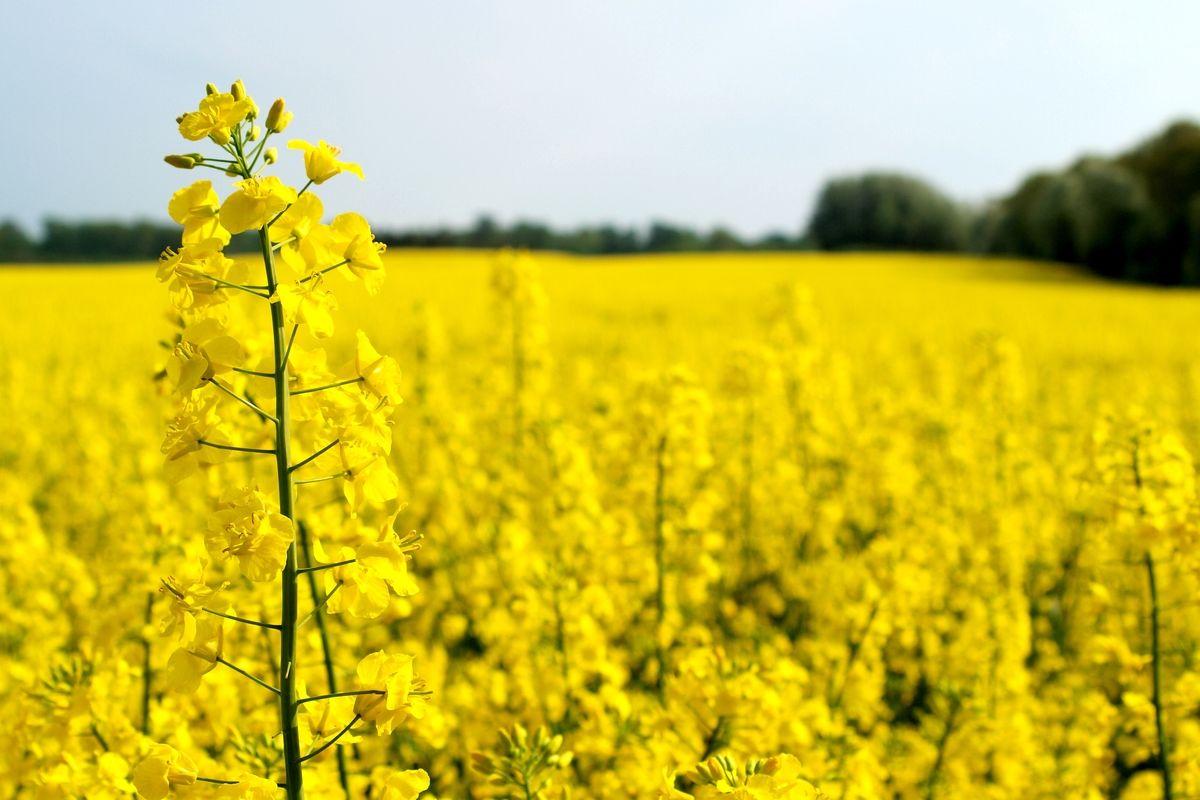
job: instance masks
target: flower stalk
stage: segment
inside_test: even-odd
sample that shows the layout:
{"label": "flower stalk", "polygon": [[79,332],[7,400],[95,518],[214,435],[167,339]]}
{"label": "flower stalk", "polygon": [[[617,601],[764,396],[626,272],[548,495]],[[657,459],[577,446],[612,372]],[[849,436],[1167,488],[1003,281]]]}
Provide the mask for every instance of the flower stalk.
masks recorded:
{"label": "flower stalk", "polygon": [[[211,87],[197,110],[179,117],[180,132],[191,142],[209,138],[230,157],[221,170],[235,181],[235,190],[221,202],[210,181],[198,181],[174,194],[167,210],[183,226],[182,245],[162,254],[157,278],[169,285],[181,330],[165,344],[172,357],[161,374],[171,379],[182,402],[162,447],[173,482],[204,470],[220,478],[222,463],[237,464],[238,483],[211,482],[212,512],[204,544],[213,562],[202,563],[199,579],[165,582],[169,612],[161,628],[177,641],[162,681],[178,692],[192,692],[218,664],[275,695],[279,733],[257,761],[271,776],[244,774],[235,781],[213,780],[248,791],[284,789],[289,800],[305,796],[304,763],[322,753],[364,719],[385,735],[409,715],[419,717],[427,696],[408,656],[377,651],[361,659],[353,691],[340,690],[325,613],[375,618],[385,609],[388,595],[416,592],[406,565],[415,540],[398,536],[386,509],[398,501],[398,482],[385,460],[390,444],[373,433],[387,430],[399,396],[399,365],[374,350],[365,334],[358,331],[354,378],[339,380],[323,372],[324,354],[309,344],[332,335],[334,298],[319,277],[339,267],[374,294],[384,279],[383,249],[362,217],[348,212],[322,224],[323,205],[309,190],[345,170],[362,177],[358,165],[337,160],[337,148],[293,140],[288,147],[303,150],[308,181],[299,192],[261,170],[277,161],[276,148],[264,149],[268,136],[282,131],[291,117],[276,100],[265,132],[257,125],[258,109],[238,81],[228,94]],[[344,478],[347,510],[341,526],[331,517],[312,540],[297,511],[297,486]],[[277,601],[262,604],[279,612],[278,622],[264,619],[272,611],[240,616],[214,598],[233,582],[208,585],[203,572],[233,570],[244,580],[278,590]],[[307,755],[302,750],[301,727],[314,730],[316,712],[300,709],[305,703],[354,696],[354,716],[337,735]],[[298,653],[300,628],[315,616],[320,633],[328,693],[301,699]],[[162,770],[191,760],[167,745],[156,744],[138,768],[135,786],[143,796],[164,797]],[[270,681],[254,674],[252,656],[232,651],[245,639],[224,637],[230,622],[258,629],[266,648]],[[261,280],[248,276],[253,269],[223,255],[232,235],[256,232],[261,250]],[[343,470],[335,475],[296,480],[294,474],[340,445]],[[304,431],[294,429],[291,396],[305,395]],[[380,792],[395,771],[374,767],[369,793]],[[313,609],[300,618],[301,573],[306,574]],[[353,796],[344,754],[337,752],[342,793]],[[167,160],[176,167],[208,166],[200,154]],[[383,532],[365,533],[358,519],[387,519]],[[258,443],[264,421],[274,426],[271,446],[242,446]],[[198,781],[192,767],[178,767],[176,782]],[[338,543],[333,557],[324,557],[320,537]],[[263,339],[264,310],[269,316],[269,350]],[[316,450],[293,462],[295,446]],[[292,371],[291,357],[296,347],[304,356]],[[272,459],[230,459],[230,452]],[[313,564],[310,540],[325,563]],[[269,380],[275,404],[264,398]],[[261,382],[252,393],[248,381]]]}

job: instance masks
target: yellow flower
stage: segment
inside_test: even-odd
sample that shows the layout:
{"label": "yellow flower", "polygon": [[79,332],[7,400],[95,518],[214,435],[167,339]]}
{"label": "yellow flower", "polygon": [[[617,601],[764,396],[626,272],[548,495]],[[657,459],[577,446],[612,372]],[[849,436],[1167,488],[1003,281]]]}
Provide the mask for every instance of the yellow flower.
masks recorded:
{"label": "yellow flower", "polygon": [[[419,538],[414,535],[403,541],[385,524],[384,533],[378,541],[365,544],[358,548],[356,554],[356,563],[386,582],[393,592],[400,597],[410,596],[420,591],[407,568],[412,556],[408,554],[418,548],[417,542]],[[396,519],[393,514],[391,520]]]}
{"label": "yellow flower", "polygon": [[207,96],[201,100],[197,111],[185,113],[179,123],[179,131],[187,140],[196,141],[210,136],[216,143],[223,145],[229,142],[231,137],[231,130],[249,115],[255,106],[248,97],[237,101],[231,93],[215,93]]}
{"label": "yellow flower", "polygon": [[297,193],[295,189],[283,183],[277,176],[267,176],[239,181],[235,192],[226,198],[220,209],[221,222],[230,233],[235,234],[249,230],[263,227],[275,216],[297,200]]}
{"label": "yellow flower", "polygon": [[[355,618],[372,619],[379,616],[389,606],[390,596],[387,582],[355,562],[325,570],[325,589],[329,597],[326,608],[329,613],[348,613]],[[315,558],[324,563],[333,563],[352,560],[355,552],[349,547],[341,547],[326,553],[318,540],[314,548]]]}
{"label": "yellow flower", "polygon": [[187,756],[166,744],[154,744],[147,756],[133,770],[132,781],[140,797],[150,800],[161,800],[167,797],[172,787],[193,785],[196,781],[197,773],[196,764]]}
{"label": "yellow flower", "polygon": [[228,302],[229,290],[221,287],[216,280],[241,283],[245,275],[245,267],[223,255],[223,241],[217,237],[204,240],[186,243],[178,252],[168,248],[160,257],[157,278],[160,282],[168,283],[174,304],[181,310],[193,310]]}
{"label": "yellow flower", "polygon": [[193,640],[174,651],[168,660],[163,678],[167,688],[180,693],[193,693],[199,687],[202,677],[214,669],[223,650],[223,639],[224,629],[221,619],[213,616],[204,616],[196,620],[196,634]]}
{"label": "yellow flower", "polygon": [[[356,744],[361,738],[351,731],[343,732],[346,722],[352,715],[354,697],[344,696],[306,702],[299,707],[298,724],[302,748],[306,750],[314,749],[333,737],[341,734],[337,741],[338,746]],[[297,697],[305,697],[308,693],[303,681],[297,681]]]}
{"label": "yellow flower", "polygon": [[372,788],[371,797],[380,800],[417,800],[420,793],[428,789],[430,785],[430,778],[425,770],[419,769],[401,771],[385,767],[378,767],[372,773],[371,778]]}
{"label": "yellow flower", "polygon": [[415,676],[412,656],[404,654],[388,654],[382,651],[376,651],[365,658],[358,664],[357,673],[357,689],[383,693],[359,695],[356,699],[354,710],[364,720],[375,723],[377,732],[381,735],[388,735],[409,716],[420,719],[424,714],[426,695],[423,681]]}
{"label": "yellow flower", "polygon": [[375,350],[365,333],[360,330],[357,334],[356,361],[356,372],[363,380],[364,386],[372,393],[385,402],[396,403],[401,402],[400,392],[401,372],[397,362],[391,357],[383,356]]}
{"label": "yellow flower", "polygon": [[242,363],[247,357],[246,350],[236,339],[229,335],[218,319],[208,318],[194,323],[184,331],[181,339],[172,351],[172,358],[167,365],[168,376],[175,382],[175,391],[182,393],[191,392],[202,384]]}
{"label": "yellow flower", "polygon": [[393,407],[383,403],[369,392],[360,390],[356,385],[348,385],[338,390],[321,393],[339,439],[354,443],[366,452],[391,453],[393,432],[389,419]]}
{"label": "yellow flower", "polygon": [[336,216],[329,226],[316,226],[302,244],[300,251],[309,272],[322,272],[345,265],[357,277],[362,279],[369,293],[374,294],[381,288],[384,277],[382,254],[386,248],[382,243],[376,242],[368,223],[362,216],[354,213],[347,213]]}
{"label": "yellow flower", "polygon": [[361,167],[357,164],[336,160],[342,151],[322,140],[315,145],[303,140],[294,139],[288,142],[289,149],[303,150],[306,175],[314,183],[318,185],[343,172],[350,172],[358,176],[360,180],[364,177]]}
{"label": "yellow flower", "polygon": [[407,568],[410,558],[409,553],[417,549],[418,536],[401,541],[391,529],[390,520],[394,520],[394,514],[386,525],[380,540],[362,545],[355,551],[345,546],[330,554],[326,554],[318,540],[314,549],[317,560],[324,563],[353,562],[326,570],[325,587],[330,596],[327,606],[330,613],[348,612],[351,616],[370,619],[379,616],[389,606],[391,593],[401,598],[418,593],[418,588]]}
{"label": "yellow flower", "polygon": [[343,482],[343,492],[352,509],[357,511],[365,502],[375,506],[380,506],[397,498],[399,494],[399,481],[380,454],[353,443],[341,443],[339,450],[342,460],[342,467],[348,478]]}
{"label": "yellow flower", "polygon": [[375,241],[374,236],[367,221],[361,215],[351,212],[336,216],[329,227],[335,241],[340,242],[340,251],[352,272],[363,280],[368,292],[372,294],[376,293],[382,285],[384,270],[382,256],[385,246]]}
{"label": "yellow flower", "polygon": [[281,303],[286,319],[290,322],[308,326],[310,333],[317,338],[326,338],[332,335],[334,329],[333,312],[337,309],[336,297],[322,285],[321,279],[283,284],[278,286],[274,298]]}
{"label": "yellow flower", "polygon": [[183,226],[182,244],[188,244],[203,241],[207,239],[217,239],[223,244],[227,244],[231,238],[229,232],[220,224],[218,215],[220,202],[210,180],[200,180],[185,188],[175,192],[168,204],[168,213],[175,222]]}
{"label": "yellow flower", "polygon": [[305,271],[306,263],[301,253],[301,243],[319,224],[324,212],[322,203],[318,196],[310,191],[297,197],[297,199],[270,227],[270,237],[272,242],[280,245],[278,253],[281,261],[296,273],[297,277]]}
{"label": "yellow flower", "polygon": [[229,442],[211,400],[189,401],[170,424],[160,450],[166,458],[166,476],[172,482],[177,482],[195,472],[199,467],[218,463],[228,457],[228,451],[205,447],[200,444],[201,440],[223,443]]}
{"label": "yellow flower", "polygon": [[180,643],[190,642],[195,638],[197,631],[196,619],[205,606],[212,607],[216,605],[215,597],[227,584],[212,588],[204,583],[204,573],[207,567],[207,560],[202,558],[199,576],[196,580],[177,581],[174,577],[163,579],[159,592],[167,597],[168,601],[167,615],[162,619],[159,633]]}
{"label": "yellow flower", "polygon": [[217,558],[237,557],[242,575],[253,581],[260,582],[272,580],[277,577],[284,567],[289,546],[295,536],[292,521],[274,510],[265,495],[251,488],[228,491],[217,506],[205,543],[210,553]]}

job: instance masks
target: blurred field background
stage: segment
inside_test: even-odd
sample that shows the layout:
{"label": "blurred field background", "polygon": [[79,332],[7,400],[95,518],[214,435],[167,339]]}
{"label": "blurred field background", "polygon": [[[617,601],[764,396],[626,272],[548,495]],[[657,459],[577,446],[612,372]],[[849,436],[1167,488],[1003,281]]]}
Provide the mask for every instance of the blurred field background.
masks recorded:
{"label": "blurred field background", "polygon": [[[1193,593],[1198,384],[1195,292],[1103,283],[1071,268],[951,256],[872,254],[713,254],[601,258],[464,251],[405,251],[388,255],[389,282],[377,298],[345,291],[340,313],[396,358],[405,372],[406,402],[396,419],[392,463],[401,480],[402,524],[427,536],[414,565],[422,592],[373,624],[335,621],[340,653],[396,645],[413,654],[435,697],[426,716],[387,741],[361,745],[352,764],[408,764],[429,770],[437,797],[494,795],[469,768],[469,753],[494,751],[497,729],[516,722],[560,734],[575,759],[543,796],[651,797],[676,785],[665,773],[722,753],[740,760],[782,751],[799,757],[805,776],[833,798],[1163,797],[1150,696],[1157,662],[1177,798],[1200,793],[1200,620]],[[10,299],[0,323],[0,529],[4,643],[0,709],[21,728],[0,755],[0,786],[58,797],[105,748],[136,758],[139,731],[189,747],[210,773],[262,755],[229,731],[269,736],[277,723],[254,686],[208,680],[194,696],[175,696],[160,685],[167,649],[157,643],[157,578],[194,548],[199,498],[165,485],[158,449],[168,410],[155,374],[171,330],[150,263],[108,267],[25,267],[0,270],[0,295]],[[1150,545],[1159,556],[1160,657],[1151,661],[1150,609],[1140,554]],[[312,765],[311,790],[337,792],[329,759]],[[663,616],[655,617],[655,547],[665,547]],[[269,673],[270,651],[255,660],[249,637],[238,646],[243,664]],[[309,671],[320,644],[307,641]]]}
{"label": "blurred field background", "polygon": [[[1200,305],[1200,297],[1189,291],[1104,282],[1070,266],[1010,260],[921,254],[734,253],[591,257],[538,253],[548,304],[549,347],[566,376],[580,364],[654,368],[684,362],[711,382],[736,340],[764,336],[766,310],[779,286],[798,285],[808,291],[828,342],[848,358],[854,372],[895,388],[897,360],[946,346],[948,356],[963,357],[980,334],[1003,336],[1021,349],[1032,379],[1047,392],[1077,379],[1124,381],[1123,401],[1134,397],[1167,412],[1189,378],[1200,344],[1186,334]],[[28,266],[0,271],[0,288],[15,301],[6,311],[4,342],[13,357],[37,354],[38,360],[121,359],[110,379],[116,384],[138,383],[154,362],[164,313],[150,264]],[[413,311],[425,307],[440,319],[454,356],[476,356],[491,340],[489,280],[495,257],[491,251],[399,250],[387,257],[392,279],[378,298],[346,297],[340,317],[352,318],[391,349],[401,348],[414,323]],[[62,324],[68,319],[105,332],[102,340],[84,349]]]}

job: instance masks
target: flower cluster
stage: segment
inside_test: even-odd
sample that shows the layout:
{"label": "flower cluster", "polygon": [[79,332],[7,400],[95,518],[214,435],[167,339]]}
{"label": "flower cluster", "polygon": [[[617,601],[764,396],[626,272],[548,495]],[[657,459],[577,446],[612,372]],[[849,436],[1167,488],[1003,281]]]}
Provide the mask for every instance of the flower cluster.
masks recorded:
{"label": "flower cluster", "polygon": [[[170,292],[178,326],[162,376],[180,406],[162,447],[171,481],[192,480],[196,501],[207,508],[207,528],[193,579],[163,581],[164,631],[173,646],[158,685],[185,694],[195,693],[218,667],[274,698],[279,747],[256,748],[254,758],[262,770],[230,776],[191,760],[185,730],[151,746],[131,776],[139,795],[156,800],[179,788],[208,782],[220,797],[301,797],[303,784],[338,784],[347,797],[359,791],[344,747],[370,727],[387,736],[409,717],[420,718],[429,694],[409,655],[377,651],[362,658],[350,683],[324,623],[330,613],[372,619],[387,611],[393,597],[409,597],[418,591],[408,565],[421,537],[394,530],[399,485],[387,462],[392,445],[391,419],[401,399],[399,367],[358,330],[354,355],[342,368],[332,368],[322,343],[334,336],[337,285],[359,283],[373,295],[384,281],[383,249],[361,215],[344,213],[325,224],[323,203],[312,189],[346,171],[363,178],[359,165],[339,160],[338,148],[293,139],[287,146],[302,151],[306,182],[298,190],[265,170],[279,160],[271,141],[293,118],[278,99],[260,124],[259,108],[239,81],[227,93],[210,86],[206,98],[177,120],[184,139],[215,143],[219,156],[190,153],[166,158],[174,167],[217,170],[235,181],[223,200],[208,179],[176,191],[167,209],[183,231],[180,245],[163,253],[157,276]],[[367,763],[383,796],[412,799],[429,781]],[[234,236],[256,235],[262,256],[258,267],[224,254]],[[323,661],[323,691],[312,693],[299,668]],[[314,621],[320,632],[314,654],[305,626]]]}

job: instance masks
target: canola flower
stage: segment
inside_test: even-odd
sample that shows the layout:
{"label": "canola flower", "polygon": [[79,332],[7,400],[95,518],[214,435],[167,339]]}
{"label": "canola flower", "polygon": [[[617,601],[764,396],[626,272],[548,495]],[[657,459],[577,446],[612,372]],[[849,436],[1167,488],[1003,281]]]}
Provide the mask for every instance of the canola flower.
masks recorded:
{"label": "canola flower", "polygon": [[[361,658],[354,689],[339,688],[337,658],[323,625],[320,646],[326,690],[309,694],[301,671],[303,626],[314,617],[345,612],[357,617],[378,617],[394,595],[408,597],[418,590],[407,569],[419,537],[400,537],[393,528],[394,512],[357,546],[361,520],[382,513],[398,499],[396,482],[383,458],[391,448],[390,418],[400,401],[398,366],[357,332],[358,355],[347,378],[328,371],[319,342],[333,335],[331,282],[341,276],[365,281],[374,292],[382,280],[381,246],[362,217],[345,213],[326,226],[313,188],[346,170],[362,177],[359,166],[336,160],[337,149],[292,142],[304,150],[308,182],[298,190],[265,173],[267,142],[286,128],[291,118],[280,99],[271,106],[264,131],[257,123],[258,108],[239,81],[225,94],[210,86],[198,109],[180,116],[179,131],[189,141],[209,140],[220,148],[220,157],[191,154],[166,158],[174,167],[215,169],[236,180],[222,201],[210,181],[201,180],[175,193],[167,208],[183,229],[181,248],[164,254],[157,278],[169,287],[180,327],[164,373],[182,407],[162,447],[172,479],[191,478],[210,501],[199,580],[162,584],[169,610],[163,626],[175,646],[161,678],[170,689],[191,694],[220,666],[269,694],[278,710],[279,753],[259,755],[263,773],[243,771],[233,776],[201,772],[186,751],[156,742],[132,773],[139,795],[156,800],[181,787],[209,782],[221,797],[304,797],[306,768],[346,737],[358,738],[367,722],[385,736],[410,717],[420,717],[428,695],[410,656],[377,651]],[[324,481],[344,484],[345,515],[308,522],[300,501]],[[232,236],[251,231],[258,236],[262,259],[257,271],[222,255]],[[268,635],[272,668],[264,677],[249,658],[258,649],[231,629],[237,626]],[[418,792],[383,770],[376,778],[391,796],[413,798]],[[352,796],[352,777],[343,748],[336,749],[337,774],[342,794]],[[351,699],[353,713],[329,724],[334,700]],[[204,576],[209,569],[228,578],[215,587]],[[310,589],[310,611],[301,615],[302,595]],[[250,598],[235,599],[239,582]],[[303,719],[319,712],[320,724]]]}

